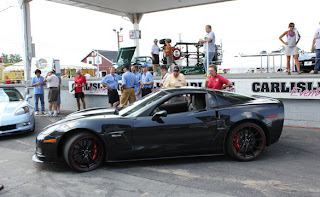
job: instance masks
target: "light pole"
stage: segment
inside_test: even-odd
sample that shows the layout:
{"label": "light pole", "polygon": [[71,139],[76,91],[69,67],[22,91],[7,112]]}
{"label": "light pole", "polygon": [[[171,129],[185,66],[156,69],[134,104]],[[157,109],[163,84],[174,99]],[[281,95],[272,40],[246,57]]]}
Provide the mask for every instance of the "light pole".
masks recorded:
{"label": "light pole", "polygon": [[120,47],[119,36],[119,34],[123,28],[121,26],[118,32],[116,29],[113,29],[113,30],[117,35],[118,51],[119,51]]}

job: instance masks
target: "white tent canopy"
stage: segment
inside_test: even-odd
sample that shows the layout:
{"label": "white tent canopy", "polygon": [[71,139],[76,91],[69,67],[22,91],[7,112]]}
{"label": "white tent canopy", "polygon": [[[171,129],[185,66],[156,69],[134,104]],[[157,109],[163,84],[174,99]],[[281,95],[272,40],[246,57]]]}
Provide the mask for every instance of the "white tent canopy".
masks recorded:
{"label": "white tent canopy", "polygon": [[79,63],[61,63],[60,65],[60,69],[97,69],[97,67],[96,66],[92,66],[92,65],[81,62],[77,62]]}
{"label": "white tent canopy", "polygon": [[4,66],[3,72],[7,72],[20,71],[24,71],[24,62],[18,62],[18,63],[5,67]]}

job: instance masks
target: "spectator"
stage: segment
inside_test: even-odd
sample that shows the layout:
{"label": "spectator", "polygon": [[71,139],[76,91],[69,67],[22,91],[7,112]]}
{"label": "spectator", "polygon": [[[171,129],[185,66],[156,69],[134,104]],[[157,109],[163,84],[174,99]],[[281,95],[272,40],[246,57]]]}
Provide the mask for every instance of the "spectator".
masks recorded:
{"label": "spectator", "polygon": [[172,71],[172,67],[171,69],[173,62],[173,53],[172,46],[171,46],[169,41],[171,40],[167,39],[166,38],[165,43],[166,44],[165,51],[167,62],[168,67],[169,65],[169,70]]}
{"label": "spectator", "polygon": [[85,76],[81,74],[81,70],[79,69],[76,70],[75,83],[75,97],[77,101],[78,112],[81,108],[80,102],[80,98],[83,105],[83,109],[86,109],[85,97],[84,92],[84,87],[87,85]]}
{"label": "spectator", "polygon": [[184,75],[181,73],[180,72],[180,68],[179,66],[175,66],[173,70],[173,73],[168,76],[165,81],[163,85],[163,87],[174,87],[187,86],[186,80]]}
{"label": "spectator", "polygon": [[[62,77],[58,76],[59,80],[58,93],[57,107],[57,111],[59,115],[60,113],[61,99],[60,95],[61,93],[60,89],[61,85],[61,78]],[[56,75],[56,74],[55,70],[53,70],[55,75]]]}
{"label": "spectator", "polygon": [[170,74],[168,71],[167,66],[165,65],[161,65],[160,68],[161,73],[160,86],[163,87],[164,82],[165,84],[166,79]]}
{"label": "spectator", "polygon": [[217,74],[217,69],[216,65],[213,64],[209,66],[208,72],[208,76],[205,82],[205,88],[212,89],[221,90],[231,86],[232,84],[233,83],[220,75]]}
{"label": "spectator", "polygon": [[[211,64],[212,64],[212,60],[215,54],[215,35],[213,31],[212,33],[212,29],[210,25],[206,25],[205,28],[206,33],[207,33],[204,39],[200,39],[199,41],[202,46],[203,44],[204,49],[204,53],[205,55],[203,65],[204,65],[205,75],[203,76],[207,76],[207,66]],[[209,64],[207,61],[207,56],[209,60]]]}
{"label": "spectator", "polygon": [[41,106],[41,114],[45,114],[45,110],[44,95],[44,85],[46,85],[45,81],[44,83],[44,78],[45,77],[41,76],[41,70],[37,69],[35,72],[36,77],[35,75],[32,79],[32,81],[31,83],[34,88],[34,92],[35,110],[35,115],[38,115],[39,113],[38,102],[40,98]]}
{"label": "spectator", "polygon": [[85,75],[86,79],[92,78],[91,77],[91,76],[88,72],[88,70]]}
{"label": "spectator", "polygon": [[[294,23],[290,23],[289,26],[289,30],[284,32],[279,38],[281,42],[285,45],[285,54],[287,57],[287,69],[288,75],[291,75],[290,68],[290,61],[291,55],[294,57],[295,63],[298,70],[298,74],[301,74],[300,68],[300,64],[298,60],[298,47],[296,46],[298,43],[301,37],[299,33],[295,27]],[[287,37],[287,42],[284,42],[281,38],[285,36]]]}
{"label": "spectator", "polygon": [[135,74],[137,81],[138,79],[138,84],[135,85],[134,88],[136,99],[137,100],[141,98],[141,94],[140,87],[141,77],[142,77],[140,73],[136,71],[138,70],[137,69],[135,65],[132,65],[131,67],[131,71],[134,75]]}
{"label": "spectator", "polygon": [[120,105],[121,107],[126,106],[128,101],[129,101],[130,104],[134,102],[136,100],[135,96],[134,87],[135,84],[138,84],[138,80],[136,78],[134,74],[129,71],[129,67],[127,64],[123,69],[124,74],[122,76],[122,81],[121,90],[122,94],[120,98]]}
{"label": "spectator", "polygon": [[142,64],[143,73],[141,78],[140,89],[142,92],[142,97],[143,97],[152,92],[152,87],[154,82],[152,74],[148,71],[148,66],[149,65],[145,64],[143,66]]}
{"label": "spectator", "polygon": [[[313,74],[318,74],[320,67],[320,28],[318,29],[317,29],[314,35],[314,39],[313,39],[311,51],[313,51],[315,43],[316,45],[316,61]],[[320,26],[320,21],[319,24]]]}
{"label": "spectator", "polygon": [[158,45],[157,46],[158,40],[156,39],[154,39],[154,44],[151,49],[151,54],[153,62],[153,76],[157,76],[157,71],[159,63],[159,55],[160,49]]}
{"label": "spectator", "polygon": [[120,80],[123,78],[117,74],[115,74],[115,69],[114,67],[110,67],[110,74],[106,75],[101,82],[102,85],[108,89],[108,96],[110,107],[117,107],[119,104],[118,84],[118,80]]}
{"label": "spectator", "polygon": [[5,76],[5,82],[6,84],[10,84],[11,82],[9,77],[7,76]]}
{"label": "spectator", "polygon": [[[58,115],[57,111],[57,107],[58,93],[59,79],[54,73],[54,71],[50,71],[46,77],[45,76],[44,82],[47,82],[47,87],[48,85],[49,91],[48,96],[49,108],[47,116],[51,117],[52,116],[56,116]],[[53,115],[52,113],[52,106],[54,110],[54,111]]]}

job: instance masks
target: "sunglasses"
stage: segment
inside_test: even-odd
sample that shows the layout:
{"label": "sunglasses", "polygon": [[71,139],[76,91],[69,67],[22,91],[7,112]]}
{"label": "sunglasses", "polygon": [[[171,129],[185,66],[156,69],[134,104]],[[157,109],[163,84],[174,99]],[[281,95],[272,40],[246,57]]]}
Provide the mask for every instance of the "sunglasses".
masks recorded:
{"label": "sunglasses", "polygon": [[288,26],[291,27],[295,27],[293,26]]}

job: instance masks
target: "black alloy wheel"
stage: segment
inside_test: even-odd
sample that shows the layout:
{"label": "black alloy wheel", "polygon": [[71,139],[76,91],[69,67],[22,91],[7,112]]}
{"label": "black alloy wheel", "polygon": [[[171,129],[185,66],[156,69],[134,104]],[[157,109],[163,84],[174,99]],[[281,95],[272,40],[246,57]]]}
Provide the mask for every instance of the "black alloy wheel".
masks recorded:
{"label": "black alloy wheel", "polygon": [[233,157],[235,159],[242,161],[249,161],[258,158],[262,153],[265,147],[266,141],[265,133],[264,132],[262,128],[256,124],[252,123],[242,123],[234,128],[230,133],[228,137],[227,144],[228,151],[229,155]]}
{"label": "black alloy wheel", "polygon": [[64,158],[67,164],[72,168],[76,170],[84,172],[93,170],[99,167],[104,160],[105,152],[103,144],[99,138],[94,135],[90,133],[85,132],[81,132],[73,136],[66,141],[64,148]]}

